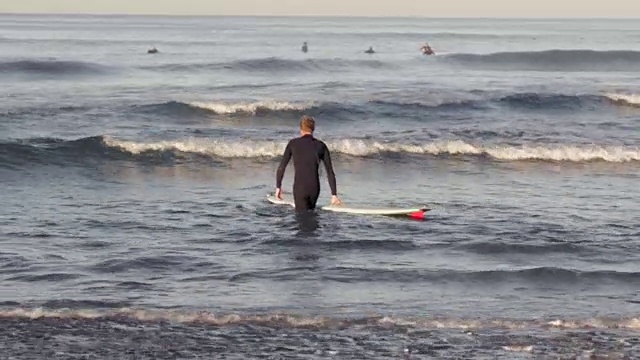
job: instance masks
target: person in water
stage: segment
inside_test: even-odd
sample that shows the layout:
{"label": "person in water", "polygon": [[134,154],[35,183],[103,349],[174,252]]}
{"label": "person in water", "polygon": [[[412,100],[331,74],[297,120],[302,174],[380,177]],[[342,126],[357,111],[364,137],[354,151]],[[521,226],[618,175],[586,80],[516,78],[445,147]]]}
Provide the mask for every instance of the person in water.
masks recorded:
{"label": "person in water", "polygon": [[370,46],[370,48],[366,51],[365,52],[365,53],[372,54],[376,52],[374,51],[372,46]]}
{"label": "person in water", "polygon": [[426,44],[422,46],[421,50],[424,55],[434,55],[435,53],[428,43],[424,43]]}
{"label": "person in water", "polygon": [[308,49],[307,42],[304,42],[302,46],[302,52],[307,53],[308,51]]}
{"label": "person in water", "polygon": [[276,198],[282,199],[282,183],[286,168],[291,158],[293,158],[294,164],[294,170],[293,195],[296,211],[301,212],[307,210],[314,210],[320,193],[319,166],[321,160],[324,164],[332,196],[331,205],[341,205],[342,203],[337,194],[336,179],[332,164],[329,150],[325,143],[320,140],[316,139],[313,135],[315,128],[315,120],[309,116],[303,116],[300,122],[300,137],[295,138],[290,140],[286,146],[285,150],[276,174]]}

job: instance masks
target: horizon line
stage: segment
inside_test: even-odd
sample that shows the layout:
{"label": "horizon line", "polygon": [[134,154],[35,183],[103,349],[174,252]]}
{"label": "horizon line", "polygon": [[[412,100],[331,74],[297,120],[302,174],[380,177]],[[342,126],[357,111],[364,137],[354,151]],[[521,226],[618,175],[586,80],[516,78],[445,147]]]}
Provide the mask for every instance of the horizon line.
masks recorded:
{"label": "horizon line", "polygon": [[280,15],[272,14],[182,14],[156,13],[125,13],[57,12],[4,12],[0,11],[0,15],[8,15],[27,16],[31,15],[40,16],[100,16],[111,17],[115,16],[146,17],[189,17],[200,18],[221,17],[285,18],[365,18],[386,19],[408,19],[474,20],[564,20],[639,20],[640,16],[635,17],[617,16],[512,16],[461,16],[443,15],[439,16],[417,15],[397,15],[393,16],[383,15],[355,15],[335,14],[331,15],[295,14],[284,14]]}

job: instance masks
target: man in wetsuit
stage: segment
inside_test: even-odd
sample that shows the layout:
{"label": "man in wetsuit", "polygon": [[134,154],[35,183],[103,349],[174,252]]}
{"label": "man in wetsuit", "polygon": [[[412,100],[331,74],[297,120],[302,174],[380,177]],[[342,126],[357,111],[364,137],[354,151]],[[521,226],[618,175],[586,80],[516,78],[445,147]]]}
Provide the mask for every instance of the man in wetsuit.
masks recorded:
{"label": "man in wetsuit", "polygon": [[341,201],[337,195],[337,191],[336,180],[331,161],[329,150],[325,143],[313,137],[313,133],[315,129],[315,122],[313,118],[309,116],[303,116],[300,125],[300,136],[289,141],[286,147],[276,175],[276,197],[282,200],[282,182],[287,165],[291,158],[293,158],[295,170],[293,189],[293,194],[296,211],[314,210],[320,193],[320,183],[318,170],[320,161],[324,163],[332,196],[331,205],[340,205]]}

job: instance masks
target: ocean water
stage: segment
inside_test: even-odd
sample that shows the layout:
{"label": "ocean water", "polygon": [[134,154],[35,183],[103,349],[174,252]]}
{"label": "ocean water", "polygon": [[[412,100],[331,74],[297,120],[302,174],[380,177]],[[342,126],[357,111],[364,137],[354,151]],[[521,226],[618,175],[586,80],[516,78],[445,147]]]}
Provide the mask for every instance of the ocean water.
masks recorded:
{"label": "ocean water", "polygon": [[[5,15],[0,18],[0,359],[213,359],[450,359],[628,359],[640,357],[640,42],[640,23],[636,20],[556,20],[65,16]],[[308,218],[297,218],[291,209],[268,204],[264,196],[274,191],[276,167],[287,140],[297,135],[298,121],[304,113],[317,118],[317,137],[328,143],[337,175],[338,191],[346,205],[367,207],[427,205],[431,209],[425,221],[319,212]],[[426,58],[418,49],[428,41],[438,55]],[[328,183],[323,175],[321,203],[329,202]],[[293,163],[285,175],[285,190],[290,196]],[[309,53],[299,51],[307,40]],[[146,54],[155,45],[160,53]],[[376,54],[363,53],[371,45]]]}

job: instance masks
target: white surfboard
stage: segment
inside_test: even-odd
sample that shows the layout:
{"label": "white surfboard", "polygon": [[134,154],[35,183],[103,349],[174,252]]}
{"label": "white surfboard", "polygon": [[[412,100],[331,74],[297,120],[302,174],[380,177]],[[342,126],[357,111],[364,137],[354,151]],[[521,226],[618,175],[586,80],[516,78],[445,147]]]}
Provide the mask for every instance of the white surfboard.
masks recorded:
{"label": "white surfboard", "polygon": [[[431,211],[427,207],[407,208],[358,208],[348,207],[341,205],[326,205],[318,207],[322,210],[352,214],[373,215],[396,216],[407,216],[418,219],[423,219],[427,211]],[[295,208],[295,203],[291,200],[284,199],[280,200],[273,195],[268,195],[267,199],[270,203],[280,205],[286,205]]]}

